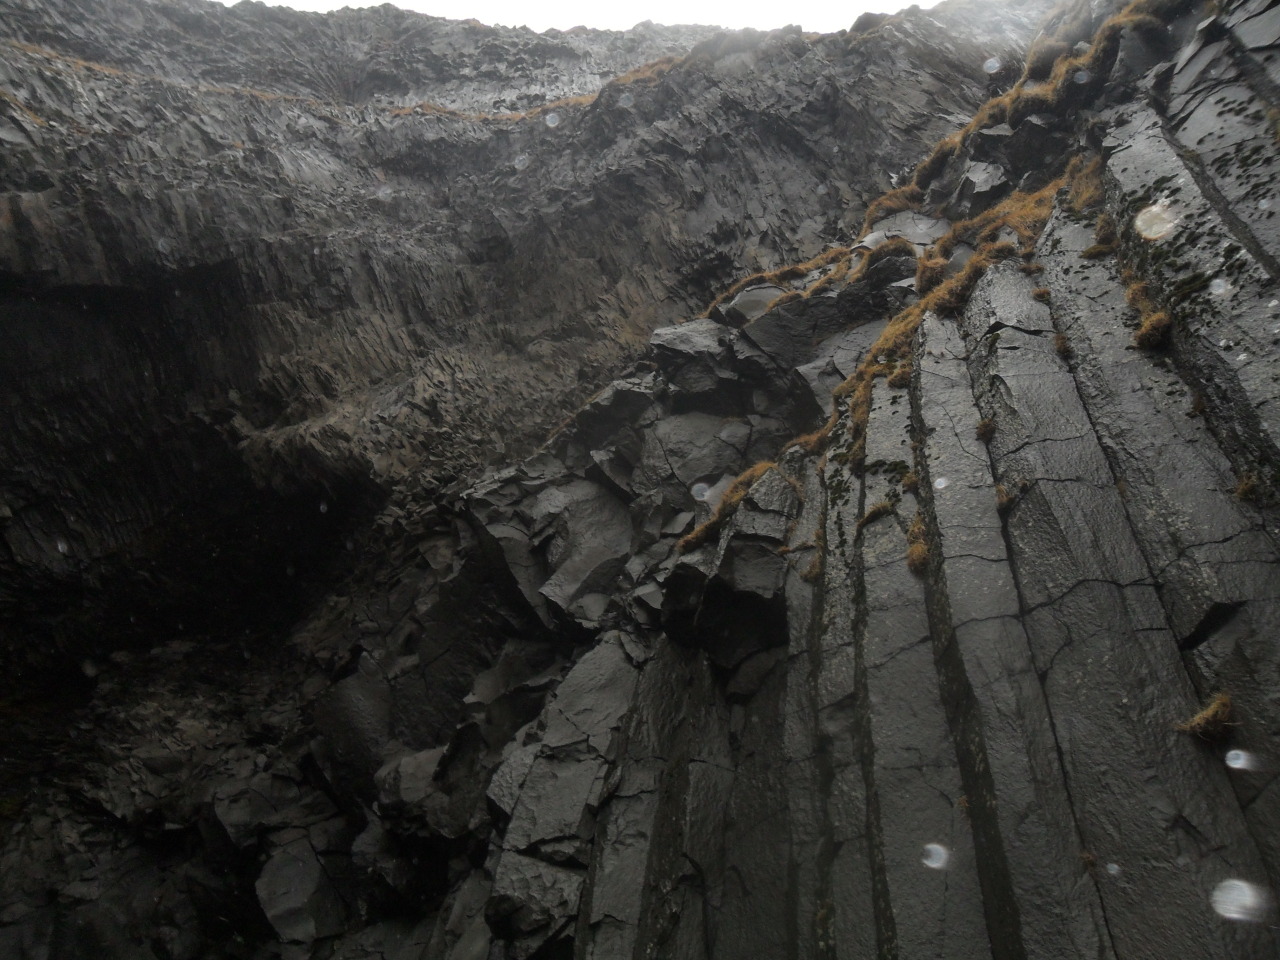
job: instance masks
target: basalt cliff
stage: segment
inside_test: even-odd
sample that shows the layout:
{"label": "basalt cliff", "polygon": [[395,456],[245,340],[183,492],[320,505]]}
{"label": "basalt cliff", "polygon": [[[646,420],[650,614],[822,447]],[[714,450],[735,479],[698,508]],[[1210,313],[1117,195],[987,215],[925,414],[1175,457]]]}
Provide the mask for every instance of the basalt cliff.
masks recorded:
{"label": "basalt cliff", "polygon": [[1270,0],[992,0],[864,16],[836,35],[640,25],[626,32],[497,29],[378,7],[323,15],[202,0],[0,0],[0,956],[34,960],[863,960],[1256,959],[1280,956],[1280,528],[1280,6]]}

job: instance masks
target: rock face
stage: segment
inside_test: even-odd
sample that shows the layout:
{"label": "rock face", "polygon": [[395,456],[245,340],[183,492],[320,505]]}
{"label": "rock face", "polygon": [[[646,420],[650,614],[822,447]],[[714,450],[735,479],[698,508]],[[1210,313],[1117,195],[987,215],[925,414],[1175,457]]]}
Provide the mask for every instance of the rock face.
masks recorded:
{"label": "rock face", "polygon": [[[415,550],[427,527],[418,516],[441,486],[532,450],[547,431],[642,349],[652,329],[694,313],[743,268],[776,267],[853,234],[867,200],[984,96],[983,51],[1011,52],[1028,36],[1038,8],[1015,9],[994,18],[908,16],[870,35],[805,38],[797,31],[727,34],[649,27],[626,34],[545,35],[489,30],[381,8],[324,17],[193,0],[109,4],[7,0],[0,7],[3,231],[0,235],[0,290],[11,348],[0,358],[6,422],[0,455],[5,547],[0,566],[5,671],[103,656],[130,640],[149,645],[216,615],[218,631],[258,629],[263,615],[240,616],[239,590],[276,609],[275,631],[305,612],[376,516],[376,551]],[[366,72],[360,81],[332,76],[354,64]]]}
{"label": "rock face", "polygon": [[[864,21],[848,36],[682,34],[648,26],[628,35],[492,33],[382,9],[323,19],[182,3],[114,4],[74,25],[74,4],[8,5],[6,210],[2,240],[10,429],[3,454],[5,657],[25,670],[6,705],[0,949],[19,958],[819,958],[1274,958],[1280,866],[1280,569],[1276,546],[1277,421],[1276,6],[1143,0],[1122,10],[1081,3],[1028,30],[1039,10],[957,4]],[[594,100],[506,119],[384,111],[374,96],[421,97],[444,71],[407,39],[354,55],[371,87],[322,87],[323,45],[408,23],[431,49],[492,42],[514,71],[445,81],[437,103],[509,105],[504,86],[580,92],[543,43],[622,70],[621,52],[691,51],[647,80],[608,83]],[[279,99],[206,88],[211,78],[281,85]],[[229,159],[211,145],[232,124],[257,145]],[[925,134],[951,133],[879,197]],[[271,74],[279,36],[311,53]],[[924,107],[935,93],[956,102],[954,124]],[[46,683],[81,658],[82,688]],[[740,266],[765,268],[727,293],[718,289]],[[529,435],[581,404],[539,447]],[[395,198],[362,195],[380,171]],[[497,441],[509,461],[475,471]],[[218,38],[253,34],[234,55]]]}

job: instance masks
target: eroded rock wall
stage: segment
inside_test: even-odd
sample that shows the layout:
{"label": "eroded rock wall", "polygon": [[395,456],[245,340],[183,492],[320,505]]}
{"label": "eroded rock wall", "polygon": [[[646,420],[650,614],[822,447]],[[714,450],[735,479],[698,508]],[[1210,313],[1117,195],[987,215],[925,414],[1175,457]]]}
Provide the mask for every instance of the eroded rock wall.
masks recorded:
{"label": "eroded rock wall", "polygon": [[[117,607],[144,606],[155,591],[130,572],[155,565],[197,596],[269,580],[295,616],[328,580],[316,558],[350,565],[342,547],[375,517],[380,531],[413,527],[432,490],[533,449],[548,430],[641,349],[652,329],[697,311],[731,275],[809,255],[855,230],[863,205],[888,184],[888,175],[984,98],[983,50],[1015,51],[1039,8],[1015,8],[990,20],[909,15],[868,36],[803,37],[798,31],[710,35],[702,28],[549,35],[462,25],[382,8],[325,17],[202,2],[3,5],[0,276],[6,321],[3,467],[5,644],[14,669],[105,656],[128,639],[126,626],[106,640],[85,624]],[[243,503],[271,550],[211,542],[195,562],[180,549],[192,528],[214,532],[237,522],[233,503]],[[356,88],[329,75],[352,57],[371,72]],[[149,643],[192,619],[175,610],[137,643]],[[622,82],[604,82],[669,54],[689,55]],[[592,94],[551,109],[511,114],[568,93]],[[80,593],[83,617],[68,617],[58,593]],[[376,550],[395,551],[395,532],[378,535]],[[320,535],[298,531],[309,515]]]}
{"label": "eroded rock wall", "polygon": [[1272,415],[1277,287],[1268,167],[1274,163],[1274,5],[1248,1],[1218,8],[1148,0],[1123,11],[1068,11],[1048,28],[1062,48],[1047,84],[1020,83],[899,182],[852,251],[787,275],[764,276],[698,318],[655,330],[641,359],[591,399],[532,456],[416,509],[414,534],[308,613],[285,649],[243,644],[245,682],[229,692],[216,660],[227,648],[178,642],[119,659],[103,673],[85,724],[101,730],[15,826],[5,849],[0,943],[21,956],[505,958],[1272,957],[1280,859],[1277,793],[1275,433]]}

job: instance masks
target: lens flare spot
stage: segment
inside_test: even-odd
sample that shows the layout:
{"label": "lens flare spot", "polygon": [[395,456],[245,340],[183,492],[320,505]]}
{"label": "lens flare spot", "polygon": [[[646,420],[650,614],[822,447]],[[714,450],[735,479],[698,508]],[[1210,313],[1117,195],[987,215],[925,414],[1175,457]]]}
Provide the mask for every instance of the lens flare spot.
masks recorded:
{"label": "lens flare spot", "polygon": [[936,843],[927,843],[922,849],[921,863],[931,869],[939,870],[947,868],[950,858],[950,851],[943,845]]}
{"label": "lens flare spot", "polygon": [[1233,920],[1250,921],[1260,920],[1266,913],[1270,903],[1270,896],[1264,888],[1244,880],[1232,878],[1223,881],[1214,888],[1211,897],[1212,908],[1222,917]]}
{"label": "lens flare spot", "polygon": [[1178,214],[1167,201],[1162,200],[1143,209],[1134,218],[1133,224],[1136,232],[1146,240],[1153,241],[1161,239],[1169,235],[1177,226],[1179,218]]}
{"label": "lens flare spot", "polygon": [[1252,754],[1247,751],[1239,749],[1232,749],[1225,754],[1224,761],[1229,768],[1240,770],[1251,770],[1256,768],[1256,761]]}

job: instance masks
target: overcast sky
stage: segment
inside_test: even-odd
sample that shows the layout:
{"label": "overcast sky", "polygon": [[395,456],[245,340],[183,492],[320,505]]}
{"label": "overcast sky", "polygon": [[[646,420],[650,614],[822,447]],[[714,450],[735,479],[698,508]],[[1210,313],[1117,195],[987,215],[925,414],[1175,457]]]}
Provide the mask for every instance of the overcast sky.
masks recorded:
{"label": "overcast sky", "polygon": [[[687,23],[712,24],[731,28],[748,27],[771,29],[795,23],[810,32],[832,32],[850,26],[860,13],[870,10],[893,12],[911,4],[912,0],[850,0],[844,3],[808,3],[794,7],[786,2],[753,0],[645,0],[638,4],[601,2],[597,0],[546,0],[542,2],[520,2],[504,0],[393,0],[397,6],[451,19],[473,18],[490,25],[527,26],[539,32],[553,27],[565,30],[578,24],[603,29],[625,29],[645,20],[668,24]],[[361,0],[290,0],[284,3],[268,0],[270,4],[302,10],[322,11],[378,5]],[[920,7],[932,7],[937,0],[921,0]],[[234,0],[220,0],[230,5]]]}

